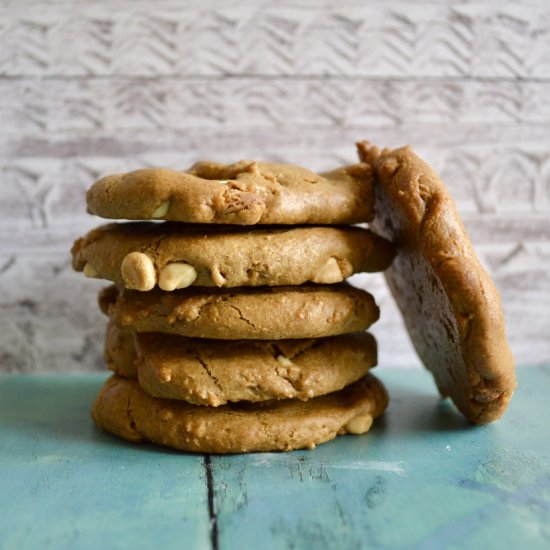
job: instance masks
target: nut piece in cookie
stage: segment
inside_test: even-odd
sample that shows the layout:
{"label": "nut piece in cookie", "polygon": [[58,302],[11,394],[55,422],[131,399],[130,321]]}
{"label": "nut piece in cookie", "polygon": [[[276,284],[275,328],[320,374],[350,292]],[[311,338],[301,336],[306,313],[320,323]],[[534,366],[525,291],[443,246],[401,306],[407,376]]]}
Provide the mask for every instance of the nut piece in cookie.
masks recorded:
{"label": "nut piece in cookie", "polygon": [[153,261],[144,253],[135,251],[126,254],[121,263],[121,273],[122,279],[126,288],[144,291],[150,291],[156,284],[157,280],[155,267]]}
{"label": "nut piece in cookie", "polygon": [[162,290],[169,291],[188,287],[196,280],[197,276],[196,270],[189,263],[175,262],[166,265],[159,274],[159,286]]}
{"label": "nut piece in cookie", "polygon": [[385,273],[386,280],[400,309],[413,344],[423,363],[432,373],[441,394],[452,398],[459,410],[473,423],[482,424],[498,419],[506,409],[516,384],[513,357],[506,339],[504,319],[499,296],[490,278],[478,261],[450,194],[435,172],[408,147],[382,151],[366,142],[358,143],[359,157],[374,168],[376,213],[372,228],[397,246],[397,255],[392,265]]}

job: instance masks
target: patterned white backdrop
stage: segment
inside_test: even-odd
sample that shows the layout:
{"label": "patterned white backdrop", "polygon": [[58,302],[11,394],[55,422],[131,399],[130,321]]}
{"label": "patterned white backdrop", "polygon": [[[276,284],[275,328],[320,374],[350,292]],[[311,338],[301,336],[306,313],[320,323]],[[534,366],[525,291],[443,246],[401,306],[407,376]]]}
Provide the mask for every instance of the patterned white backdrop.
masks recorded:
{"label": "patterned white backdrop", "polygon": [[[354,141],[367,138],[381,145],[411,144],[441,173],[454,196],[479,255],[501,291],[511,343],[519,365],[550,363],[550,4],[545,1],[358,1],[240,1],[49,0],[41,2],[2,0],[0,10],[0,370],[28,372],[100,370],[104,321],[96,306],[95,295],[102,284],[71,272],[68,250],[74,238],[101,221],[85,214],[84,191],[97,177],[111,172],[156,165],[184,168],[200,158],[230,161],[246,158],[291,162],[320,170],[355,161]],[[376,295],[383,317],[373,330],[379,341],[381,366],[415,366],[419,365],[380,275],[360,276],[354,281]]]}

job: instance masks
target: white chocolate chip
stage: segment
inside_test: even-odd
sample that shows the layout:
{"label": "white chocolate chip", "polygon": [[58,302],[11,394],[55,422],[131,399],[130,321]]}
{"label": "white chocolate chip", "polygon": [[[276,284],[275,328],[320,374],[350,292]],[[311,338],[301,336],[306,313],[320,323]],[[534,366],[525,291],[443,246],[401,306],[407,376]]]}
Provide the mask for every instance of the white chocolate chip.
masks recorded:
{"label": "white chocolate chip", "polygon": [[214,265],[211,269],[210,275],[212,280],[216,286],[220,287],[224,286],[227,281],[225,277],[221,272],[218,266]]}
{"label": "white chocolate chip", "polygon": [[229,180],[218,180],[218,183],[223,184],[228,184],[229,182]]}
{"label": "white chocolate chip", "polygon": [[370,428],[373,422],[373,417],[369,414],[363,414],[352,419],[345,425],[345,429],[348,433],[358,435],[366,433]]}
{"label": "white chocolate chip", "polygon": [[277,364],[278,363],[284,367],[291,367],[293,364],[287,357],[281,354],[276,357]]}
{"label": "white chocolate chip", "polygon": [[151,214],[151,218],[154,219],[160,218],[164,217],[167,213],[170,205],[170,202],[171,201],[167,200],[163,202],[154,210],[155,211]]}
{"label": "white chocolate chip", "polygon": [[98,272],[91,264],[87,263],[86,263],[83,269],[83,272],[85,276],[91,278],[95,278],[98,276]]}
{"label": "white chocolate chip", "polygon": [[191,285],[197,277],[197,272],[192,265],[185,263],[172,263],[165,266],[159,274],[159,287],[163,290],[168,291],[172,291],[176,289],[185,288]]}
{"label": "white chocolate chip", "polygon": [[126,288],[146,291],[153,289],[156,283],[156,271],[152,260],[145,254],[141,252],[132,252],[126,255],[121,265],[121,273]]}
{"label": "white chocolate chip", "polygon": [[311,280],[316,283],[325,284],[331,284],[340,282],[344,280],[344,277],[340,269],[339,265],[335,257],[330,257],[325,264],[316,274]]}

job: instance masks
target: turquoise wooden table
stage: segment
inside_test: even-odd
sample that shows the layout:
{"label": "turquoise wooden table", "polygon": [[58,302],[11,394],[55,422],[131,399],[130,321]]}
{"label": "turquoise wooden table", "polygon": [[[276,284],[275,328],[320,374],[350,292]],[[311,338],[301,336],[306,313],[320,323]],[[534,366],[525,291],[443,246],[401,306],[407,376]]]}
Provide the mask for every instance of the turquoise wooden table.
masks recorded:
{"label": "turquoise wooden table", "polygon": [[186,455],[146,445],[131,445],[96,430],[89,417],[90,405],[106,375],[0,376],[0,545],[1,549],[159,548],[163,549],[332,548],[550,548],[550,409],[547,396],[550,385],[550,366],[519,370],[520,386],[504,419],[492,425],[476,428],[467,425],[447,402],[439,402],[430,378],[424,370],[377,370],[392,395],[391,407],[369,435],[341,437],[312,451],[225,456]]}

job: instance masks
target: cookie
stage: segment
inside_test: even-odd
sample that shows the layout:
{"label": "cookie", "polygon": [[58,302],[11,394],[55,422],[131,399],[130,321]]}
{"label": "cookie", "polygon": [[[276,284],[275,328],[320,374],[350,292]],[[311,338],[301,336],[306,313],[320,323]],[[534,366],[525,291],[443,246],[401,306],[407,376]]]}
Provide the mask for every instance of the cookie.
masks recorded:
{"label": "cookie", "polygon": [[105,342],[112,370],[125,377],[138,378],[140,385],[147,393],[155,397],[184,400],[195,405],[221,406],[229,402],[295,398],[303,400],[337,391],[361,378],[376,364],[376,341],[367,332],[316,339],[263,341],[259,340],[246,340],[228,341],[200,339],[157,333],[135,333],[135,348],[132,332],[123,330],[111,321],[108,334],[129,335],[132,353],[120,353],[119,341],[113,338]]}
{"label": "cookie", "polygon": [[371,163],[375,171],[376,217],[371,227],[395,243],[398,253],[390,269],[384,274],[401,311],[412,341],[423,363],[432,373],[442,396],[450,396],[460,411],[473,423],[484,424],[499,418],[506,409],[516,384],[513,357],[506,339],[504,319],[499,296],[490,278],[478,261],[450,194],[433,170],[408,147],[381,151],[365,142],[358,145],[361,160]]}
{"label": "cookie", "polygon": [[127,288],[148,291],[158,284],[161,289],[170,291],[192,285],[209,287],[268,286],[298,285],[309,281],[322,284],[330,284],[342,281],[358,271],[381,271],[390,264],[394,254],[393,245],[365,229],[336,227],[250,228],[246,229],[228,226],[196,226],[172,223],[135,222],[123,224],[111,224],[95,229],[74,243],[72,250],[74,268],[90,276],[107,279]]}
{"label": "cookie", "polygon": [[285,339],[316,338],[364,331],[379,318],[379,310],[370,294],[345,284],[287,287],[269,287],[230,289],[210,289],[195,287],[169,292],[154,289],[148,293],[123,289],[114,302],[109,305],[109,314],[112,320],[124,328],[140,332],[160,332],[192,337],[230,340],[249,339],[272,340]]}
{"label": "cookie", "polygon": [[116,301],[119,294],[120,290],[116,285],[110,285],[103,288],[99,291],[97,298],[99,307],[102,313],[108,316],[109,312],[109,306]]}
{"label": "cookie", "polygon": [[340,168],[321,176],[298,166],[250,161],[227,165],[211,162],[199,162],[186,172],[163,169],[144,169],[105,177],[96,182],[87,193],[88,211],[105,218],[139,220],[157,219],[195,223],[216,223],[245,225],[264,224],[353,224],[369,221],[373,214],[373,195],[370,166],[362,164]]}
{"label": "cookie", "polygon": [[185,451],[209,453],[234,453],[260,451],[286,451],[303,448],[312,448],[341,434],[361,434],[367,432],[373,420],[382,414],[387,404],[387,395],[381,383],[370,374],[340,391],[306,401],[286,400],[226,405],[217,408],[192,405],[182,401],[162,399],[149,396],[135,381],[114,376],[108,379],[93,405],[92,416],[96,424],[104,430],[132,442],[147,441]]}
{"label": "cookie", "polygon": [[126,378],[131,378],[136,379],[138,375],[136,363],[137,356],[134,341],[134,335],[133,331],[122,328],[113,322],[109,322],[107,326],[104,345],[104,359],[107,367],[117,374]]}

